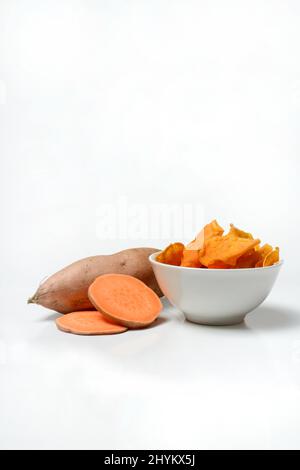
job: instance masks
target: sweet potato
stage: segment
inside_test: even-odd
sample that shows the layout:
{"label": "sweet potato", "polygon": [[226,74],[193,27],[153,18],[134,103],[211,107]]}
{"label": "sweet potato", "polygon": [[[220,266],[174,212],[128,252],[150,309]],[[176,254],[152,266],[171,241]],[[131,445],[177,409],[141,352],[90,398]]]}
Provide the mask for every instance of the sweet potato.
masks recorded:
{"label": "sweet potato", "polygon": [[125,326],[119,325],[110,321],[106,318],[98,311],[77,311],[65,315],[57,319],[56,322],[57,328],[61,331],[78,335],[93,335],[116,334],[121,333],[127,331],[127,328]]}
{"label": "sweet potato", "polygon": [[28,301],[28,303],[35,303],[64,314],[81,310],[91,310],[94,308],[88,297],[88,288],[97,277],[104,274],[115,273],[131,275],[139,279],[152,289],[160,296],[162,295],[157,283],[150,263],[148,257],[153,253],[160,250],[153,248],[135,248],[128,249],[112,255],[102,255],[86,258],[78,261],[66,267],[45,280],[39,287],[37,291]]}
{"label": "sweet potato", "polygon": [[119,274],[109,274],[98,277],[91,285],[88,291],[89,299],[98,311],[102,313],[109,320],[113,321],[119,325],[123,325],[129,328],[141,328],[149,325],[155,321],[162,309],[162,304],[156,293],[141,281],[131,276]]}

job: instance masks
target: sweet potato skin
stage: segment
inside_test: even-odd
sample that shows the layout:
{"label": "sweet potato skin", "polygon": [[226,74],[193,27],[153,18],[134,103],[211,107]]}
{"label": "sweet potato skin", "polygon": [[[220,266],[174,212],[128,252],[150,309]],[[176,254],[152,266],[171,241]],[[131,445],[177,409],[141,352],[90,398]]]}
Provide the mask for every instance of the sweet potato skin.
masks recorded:
{"label": "sweet potato skin", "polygon": [[160,296],[163,295],[159,288],[150,263],[148,258],[153,253],[160,250],[153,248],[132,248],[110,255],[100,255],[82,259],[68,266],[46,279],[39,287],[36,293],[28,301],[28,303],[35,303],[63,314],[81,310],[93,310],[94,308],[88,297],[88,289],[92,282],[100,275],[114,273],[131,275],[141,280],[152,289]]}

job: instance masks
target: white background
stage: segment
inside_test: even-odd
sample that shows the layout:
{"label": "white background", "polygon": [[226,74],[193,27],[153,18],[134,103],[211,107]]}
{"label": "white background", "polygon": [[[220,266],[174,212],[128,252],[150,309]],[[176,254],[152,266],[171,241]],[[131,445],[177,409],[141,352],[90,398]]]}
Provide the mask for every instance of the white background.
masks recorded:
{"label": "white background", "polygon": [[[0,448],[300,448],[300,317],[297,285],[299,278],[299,221],[300,15],[298,0],[204,1],[0,0],[0,142],[1,242],[0,405]],[[108,338],[83,338],[57,333],[53,320],[56,316],[36,306],[26,306],[25,301],[42,278],[78,258],[94,254],[113,252],[128,246],[149,245],[160,246],[166,242],[132,233],[128,239],[101,237],[98,221],[104,204],[117,205],[120,197],[147,209],[152,204],[199,204],[207,221],[216,217],[221,224],[232,222],[280,248],[286,263],[270,299],[247,319],[246,324],[231,328],[205,328],[185,323],[179,312],[167,306],[163,317],[169,320],[151,329]],[[174,241],[182,234],[171,228]]]}

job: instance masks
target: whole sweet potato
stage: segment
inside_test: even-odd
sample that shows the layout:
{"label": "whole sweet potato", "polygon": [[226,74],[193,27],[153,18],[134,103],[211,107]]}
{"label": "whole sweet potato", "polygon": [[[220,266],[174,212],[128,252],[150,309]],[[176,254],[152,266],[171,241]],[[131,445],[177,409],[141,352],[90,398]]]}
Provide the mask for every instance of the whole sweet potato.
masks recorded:
{"label": "whole sweet potato", "polygon": [[64,268],[48,278],[41,284],[36,292],[28,301],[28,303],[35,303],[64,314],[75,311],[90,309],[94,308],[88,297],[88,289],[92,282],[100,275],[114,273],[131,275],[141,280],[156,292],[160,297],[162,295],[155,278],[152,268],[148,259],[150,255],[158,250],[154,248],[131,248],[112,255],[101,255],[82,259]]}

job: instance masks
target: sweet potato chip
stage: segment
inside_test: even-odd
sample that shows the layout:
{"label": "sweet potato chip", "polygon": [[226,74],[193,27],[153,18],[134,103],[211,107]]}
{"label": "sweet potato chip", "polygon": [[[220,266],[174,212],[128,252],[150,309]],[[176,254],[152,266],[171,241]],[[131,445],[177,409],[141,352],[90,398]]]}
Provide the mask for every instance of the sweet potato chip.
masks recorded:
{"label": "sweet potato chip", "polygon": [[255,267],[261,267],[264,265],[264,261],[268,254],[272,252],[273,250],[272,246],[268,244],[264,244],[261,248],[260,246],[257,251],[259,255],[258,261],[256,262]]}
{"label": "sweet potato chip", "polygon": [[189,267],[203,267],[199,260],[199,250],[202,250],[204,245],[205,241],[212,237],[217,235],[221,236],[225,230],[221,227],[215,219],[209,224],[208,224],[202,229],[194,240],[187,245],[183,253],[182,261],[180,266]]}
{"label": "sweet potato chip", "polygon": [[278,262],[279,260],[279,249],[277,246],[273,251],[266,255],[266,256],[263,262],[263,266],[271,266]]}
{"label": "sweet potato chip", "polygon": [[228,235],[236,237],[244,238],[249,239],[253,239],[253,238],[252,234],[239,229],[232,224],[230,224],[230,230],[228,234]]}
{"label": "sweet potato chip", "polygon": [[179,266],[181,263],[182,256],[184,248],[184,244],[177,242],[179,243],[174,243],[169,245],[166,249],[157,256],[156,260],[162,263],[167,264]]}
{"label": "sweet potato chip", "polygon": [[219,236],[213,237],[207,240],[203,249],[199,256],[200,261],[202,265],[208,266],[216,262],[216,261],[220,261],[231,266],[235,266],[237,259],[251,250],[261,241],[257,239],[253,240],[244,238],[230,236],[228,235],[223,237]]}
{"label": "sweet potato chip", "polygon": [[222,236],[224,232],[224,229],[220,226],[216,220],[214,220],[209,224],[207,224],[204,228],[205,239],[212,238],[210,237],[217,236]]}
{"label": "sweet potato chip", "polygon": [[202,266],[199,260],[199,251],[197,250],[185,249],[183,252],[183,254],[181,262],[181,266],[186,267],[191,267],[198,268],[202,267]]}
{"label": "sweet potato chip", "polygon": [[203,248],[205,240],[206,240],[214,236],[220,236],[223,234],[224,230],[218,223],[215,219],[213,221],[205,226],[199,233],[195,239],[186,246],[186,249],[191,250],[200,250]]}
{"label": "sweet potato chip", "polygon": [[263,258],[271,252],[272,252],[273,249],[271,245],[267,244],[265,244],[261,247],[260,247],[258,251],[261,257]]}
{"label": "sweet potato chip", "polygon": [[195,239],[185,247],[182,243],[175,243],[168,246],[156,259],[163,263],[186,267],[216,269],[230,269],[234,268],[238,269],[260,267],[271,266],[279,261],[279,248],[273,249],[271,245],[267,244],[260,246],[260,240],[254,239],[251,233],[242,230],[231,224],[229,232],[225,236],[223,229],[216,220],[204,226]]}
{"label": "sweet potato chip", "polygon": [[253,247],[255,248],[251,250],[237,259],[237,261],[235,267],[240,269],[241,268],[253,268],[259,260],[259,252],[254,249],[257,247]]}
{"label": "sweet potato chip", "polygon": [[216,261],[208,265],[208,268],[211,269],[226,269],[231,268],[231,266],[221,261]]}

